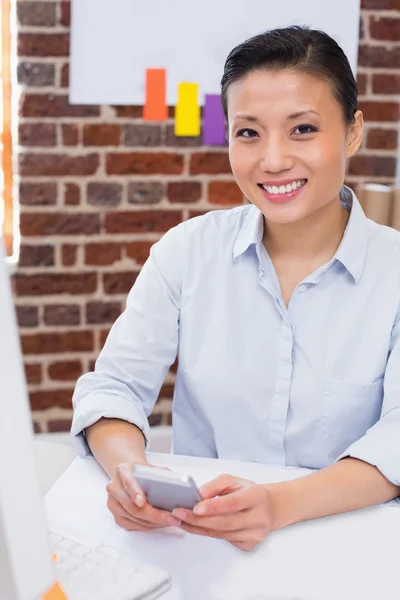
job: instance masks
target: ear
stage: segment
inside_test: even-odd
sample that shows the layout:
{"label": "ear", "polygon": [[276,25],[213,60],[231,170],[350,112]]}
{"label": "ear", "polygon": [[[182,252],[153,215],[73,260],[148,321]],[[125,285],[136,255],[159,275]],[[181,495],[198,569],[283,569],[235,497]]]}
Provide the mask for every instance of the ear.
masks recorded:
{"label": "ear", "polygon": [[349,125],[348,129],[346,147],[346,157],[347,159],[354,155],[357,152],[361,145],[363,137],[363,125],[364,127],[363,115],[361,111],[357,110],[355,114],[355,122]]}

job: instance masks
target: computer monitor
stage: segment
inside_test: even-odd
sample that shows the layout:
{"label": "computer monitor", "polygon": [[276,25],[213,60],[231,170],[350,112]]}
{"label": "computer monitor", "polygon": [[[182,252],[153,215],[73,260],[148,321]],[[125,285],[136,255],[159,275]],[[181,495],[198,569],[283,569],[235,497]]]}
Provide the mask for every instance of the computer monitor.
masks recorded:
{"label": "computer monitor", "polygon": [[8,268],[5,262],[4,243],[0,235],[0,491],[0,600],[36,600],[51,587],[54,577],[51,556],[51,550],[44,505],[41,496],[34,457],[33,432],[15,311]]}

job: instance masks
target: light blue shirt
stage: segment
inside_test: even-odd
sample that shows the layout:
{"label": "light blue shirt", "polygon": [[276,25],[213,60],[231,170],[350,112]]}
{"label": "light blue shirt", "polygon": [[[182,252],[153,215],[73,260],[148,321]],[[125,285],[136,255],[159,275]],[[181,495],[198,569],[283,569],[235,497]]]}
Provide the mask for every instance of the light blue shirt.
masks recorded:
{"label": "light blue shirt", "polygon": [[320,469],[350,455],[376,466],[393,483],[400,486],[400,233],[367,220],[355,195],[346,187],[342,187],[341,203],[351,214],[340,246],[332,259],[303,280],[294,291],[286,309],[274,267],[263,244],[263,215],[253,204],[217,211],[183,222],[166,233],[151,249],[151,254],[129,294],[125,311],[117,320],[96,363],[95,371],[79,378],[73,398],[74,416],[72,427],[82,453],[89,452],[82,431],[103,416],[123,419],[137,425],[149,440],[148,419],[170,366],[178,355],[179,361],[173,403],[173,452],[178,454],[242,460]]}

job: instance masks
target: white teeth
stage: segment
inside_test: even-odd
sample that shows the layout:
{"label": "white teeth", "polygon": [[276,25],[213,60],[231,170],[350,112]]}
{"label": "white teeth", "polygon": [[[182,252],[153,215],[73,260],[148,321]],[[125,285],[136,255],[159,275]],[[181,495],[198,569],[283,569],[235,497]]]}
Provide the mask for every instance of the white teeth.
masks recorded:
{"label": "white teeth", "polygon": [[271,194],[285,194],[295,190],[304,185],[305,185],[306,181],[304,178],[303,180],[301,180],[295,181],[290,184],[284,185],[278,186],[280,187],[274,186],[267,186],[263,185],[262,187]]}

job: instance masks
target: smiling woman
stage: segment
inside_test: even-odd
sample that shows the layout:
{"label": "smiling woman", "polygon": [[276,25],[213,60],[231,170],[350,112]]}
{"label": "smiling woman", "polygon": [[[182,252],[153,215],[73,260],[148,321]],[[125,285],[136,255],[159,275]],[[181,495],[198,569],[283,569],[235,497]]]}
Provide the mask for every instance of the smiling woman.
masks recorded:
{"label": "smiling woman", "polygon": [[357,105],[357,86],[347,58],[337,43],[324,32],[296,26],[266,32],[242,43],[228,55],[221,84],[223,103],[229,127],[229,157],[235,179],[250,204],[190,219],[173,228],[155,246],[128,296],[126,310],[114,324],[93,372],[82,376],[75,387],[73,431],[82,454],[92,451],[112,480],[108,487],[109,507],[117,523],[128,529],[147,530],[168,524],[169,515],[150,506],[132,474],[132,466],[146,462],[145,444],[150,440],[148,419],[166,373],[178,354],[179,362],[173,404],[173,451],[178,454],[242,460],[317,469],[317,473],[287,483],[261,485],[227,475],[206,484],[201,490],[203,499],[193,511],[175,512],[184,531],[223,539],[248,551],[275,529],[300,521],[369,506],[400,496],[400,409],[399,386],[400,354],[400,233],[367,220],[356,196],[344,183],[347,161],[359,149],[363,132],[363,116]]}

